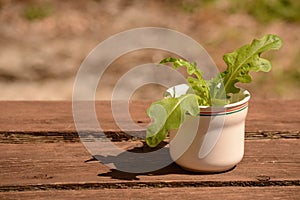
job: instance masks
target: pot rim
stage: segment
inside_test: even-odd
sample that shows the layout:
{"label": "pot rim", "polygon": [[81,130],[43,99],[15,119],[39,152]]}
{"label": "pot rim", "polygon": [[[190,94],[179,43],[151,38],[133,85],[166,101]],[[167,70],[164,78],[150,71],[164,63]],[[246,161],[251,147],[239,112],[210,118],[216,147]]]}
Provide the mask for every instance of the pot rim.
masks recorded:
{"label": "pot rim", "polygon": [[[224,108],[226,109],[236,107],[245,104],[250,100],[251,96],[250,92],[248,90],[241,88],[239,89],[241,89],[240,93],[242,93],[244,97],[242,98],[244,99],[228,104],[227,104],[224,106],[199,106],[200,109],[220,108]],[[175,91],[175,97],[179,97],[180,95],[185,94],[189,87],[187,84],[178,84],[180,85],[176,85],[167,89],[166,92],[173,94]],[[176,90],[177,88],[177,92]]]}

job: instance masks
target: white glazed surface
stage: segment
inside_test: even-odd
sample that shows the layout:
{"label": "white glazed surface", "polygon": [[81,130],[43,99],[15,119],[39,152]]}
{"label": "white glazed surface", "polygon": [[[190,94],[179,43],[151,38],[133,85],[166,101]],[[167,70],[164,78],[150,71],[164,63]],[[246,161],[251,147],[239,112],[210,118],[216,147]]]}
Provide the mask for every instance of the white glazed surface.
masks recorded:
{"label": "white glazed surface", "polygon": [[[170,154],[173,160],[179,165],[187,170],[207,172],[219,172],[228,170],[232,168],[242,160],[244,153],[244,133],[245,121],[248,109],[246,108],[238,112],[226,115],[208,116],[198,116],[200,117],[187,116],[179,131],[170,131],[170,136],[171,140],[170,145]],[[226,106],[225,108],[228,108],[244,104],[250,99],[250,94],[245,90],[245,98],[238,102]],[[180,86],[175,86],[176,94],[180,90],[182,93],[187,86],[178,85]]]}

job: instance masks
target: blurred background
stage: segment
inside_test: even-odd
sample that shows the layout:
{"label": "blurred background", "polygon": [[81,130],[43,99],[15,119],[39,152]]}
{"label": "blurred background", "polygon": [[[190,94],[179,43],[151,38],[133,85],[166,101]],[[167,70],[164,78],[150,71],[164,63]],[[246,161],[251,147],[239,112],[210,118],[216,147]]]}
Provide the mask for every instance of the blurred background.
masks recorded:
{"label": "blurred background", "polygon": [[[114,34],[133,28],[149,26],[162,27],[173,29],[188,35],[200,43],[208,52],[218,67],[222,70],[225,66],[222,57],[224,53],[228,53],[245,44],[251,42],[253,38],[260,38],[269,33],[278,34],[284,41],[284,46],[278,51],[273,51],[264,55],[273,62],[273,70],[267,74],[261,73],[253,74],[255,80],[250,84],[242,86],[251,91],[252,95],[256,98],[269,98],[292,99],[299,98],[300,74],[299,64],[300,60],[300,1],[290,0],[233,0],[229,1],[223,0],[80,0],[0,0],[0,100],[71,100],[74,80],[77,72],[83,60],[97,44]],[[109,99],[115,82],[128,70],[140,64],[152,62],[156,63],[169,54],[156,50],[145,50],[122,56],[114,62],[105,73],[105,79],[101,81],[101,87],[97,93],[97,99]],[[145,86],[136,91],[133,99],[156,99],[161,97],[164,88],[157,86]]]}

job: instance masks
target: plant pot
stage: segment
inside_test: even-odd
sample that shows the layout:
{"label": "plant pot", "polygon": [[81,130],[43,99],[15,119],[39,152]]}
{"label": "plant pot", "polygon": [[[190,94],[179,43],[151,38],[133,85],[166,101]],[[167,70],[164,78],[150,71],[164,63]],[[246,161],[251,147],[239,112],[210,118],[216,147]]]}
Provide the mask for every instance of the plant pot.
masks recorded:
{"label": "plant pot", "polygon": [[[238,101],[223,107],[206,107],[200,106],[199,116],[194,116],[186,115],[185,119],[179,130],[170,132],[170,143],[169,145],[171,158],[180,166],[185,169],[190,171],[207,172],[219,172],[226,171],[234,167],[242,160],[244,153],[244,139],[245,121],[247,113],[250,96],[249,92],[245,90],[241,90],[240,94],[235,94],[234,98]],[[189,86],[182,84],[166,90],[171,94],[175,92],[175,96],[179,96],[185,93]]]}

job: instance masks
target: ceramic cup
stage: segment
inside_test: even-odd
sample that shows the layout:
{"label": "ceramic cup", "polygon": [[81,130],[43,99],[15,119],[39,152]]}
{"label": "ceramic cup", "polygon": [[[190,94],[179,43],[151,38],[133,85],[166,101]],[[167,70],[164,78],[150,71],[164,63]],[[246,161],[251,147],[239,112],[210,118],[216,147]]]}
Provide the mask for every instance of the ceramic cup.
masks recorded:
{"label": "ceramic cup", "polygon": [[[240,94],[235,94],[236,102],[227,105],[223,107],[200,107],[199,116],[193,116],[187,115],[183,123],[178,131],[170,131],[170,143],[169,145],[171,158],[179,165],[183,168],[191,171],[208,172],[220,172],[228,170],[232,168],[242,160],[244,153],[244,141],[245,121],[247,113],[250,96],[249,92],[245,90],[241,90]],[[188,86],[184,84],[173,87],[167,90],[168,93],[177,97],[187,92]]]}

